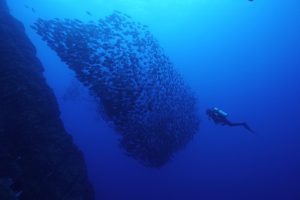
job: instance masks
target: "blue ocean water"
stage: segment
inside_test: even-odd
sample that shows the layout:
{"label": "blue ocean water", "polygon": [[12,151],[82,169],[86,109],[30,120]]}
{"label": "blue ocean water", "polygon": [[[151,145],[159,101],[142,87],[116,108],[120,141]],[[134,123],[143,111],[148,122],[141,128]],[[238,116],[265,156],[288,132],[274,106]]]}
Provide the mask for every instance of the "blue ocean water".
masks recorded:
{"label": "blue ocean water", "polygon": [[[47,81],[54,91],[58,100],[64,125],[85,155],[90,179],[94,186],[97,200],[134,200],[189,199],[194,200],[271,199],[280,199],[295,200],[300,199],[300,119],[299,115],[300,111],[300,3],[294,0],[281,1],[261,0],[248,1],[244,0],[113,0],[109,1],[101,0],[25,0],[21,2],[16,0],[8,0],[11,13],[25,25],[26,32],[36,46],[38,55],[44,66]],[[56,18],[76,18],[83,21],[96,20],[111,14],[115,9],[131,16],[135,20],[147,25],[185,80],[195,92],[198,98],[201,118],[201,128],[186,148],[178,152],[169,163],[158,169],[146,168],[125,154],[118,146],[119,135],[99,116],[95,102],[89,95],[88,90],[76,80],[75,75],[30,27],[37,18],[49,19]],[[257,133],[256,137],[243,128],[219,126],[208,120],[204,110],[212,106],[217,106],[225,110],[233,121],[246,121]]]}

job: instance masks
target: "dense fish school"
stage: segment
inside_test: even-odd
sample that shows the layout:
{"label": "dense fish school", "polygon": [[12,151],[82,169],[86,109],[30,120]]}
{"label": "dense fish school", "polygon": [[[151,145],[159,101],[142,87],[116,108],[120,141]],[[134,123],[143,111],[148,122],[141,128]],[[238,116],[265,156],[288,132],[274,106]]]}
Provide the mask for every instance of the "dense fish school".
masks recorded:
{"label": "dense fish school", "polygon": [[163,51],[159,44],[145,26],[135,22],[125,14],[116,11],[111,15],[96,22],[84,23],[76,19],[58,19],[48,20],[38,19],[32,27],[42,38],[76,74],[79,80],[90,89],[91,93],[96,99],[99,105],[101,114],[107,121],[113,122],[115,130],[121,134],[120,146],[125,149],[127,154],[138,160],[147,167],[159,167],[166,163],[176,151],[184,147],[198,130],[199,122],[196,99],[194,95],[181,77],[174,69],[173,65]]}

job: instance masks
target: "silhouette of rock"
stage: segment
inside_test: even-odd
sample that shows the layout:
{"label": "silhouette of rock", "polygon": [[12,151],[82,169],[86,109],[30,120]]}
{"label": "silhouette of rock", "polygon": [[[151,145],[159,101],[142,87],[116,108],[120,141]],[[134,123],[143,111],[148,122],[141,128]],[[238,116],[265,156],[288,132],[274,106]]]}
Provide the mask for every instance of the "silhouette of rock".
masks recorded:
{"label": "silhouette of rock", "polygon": [[8,11],[5,0],[0,0],[0,117],[0,200],[16,199],[29,200],[90,200],[94,199],[92,188],[88,180],[86,169],[82,153],[78,149],[73,143],[71,136],[66,132],[61,121],[57,103],[52,91],[47,85],[43,75],[43,68],[36,56],[36,50],[25,34],[22,24],[11,16]]}

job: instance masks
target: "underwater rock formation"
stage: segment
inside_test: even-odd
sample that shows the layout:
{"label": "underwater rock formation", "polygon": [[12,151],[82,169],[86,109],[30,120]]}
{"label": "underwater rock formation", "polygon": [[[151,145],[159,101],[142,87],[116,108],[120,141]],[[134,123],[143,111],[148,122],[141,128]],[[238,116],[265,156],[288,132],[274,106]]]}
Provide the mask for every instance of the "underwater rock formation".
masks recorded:
{"label": "underwater rock formation", "polygon": [[48,20],[38,19],[32,27],[41,37],[76,74],[78,79],[89,89],[98,102],[100,112],[105,119],[113,122],[115,130],[121,134],[120,146],[125,149],[127,154],[138,160],[146,166],[159,167],[166,163],[176,151],[184,147],[197,131],[199,124],[199,118],[197,113],[196,98],[183,79],[176,71],[173,65],[165,54],[157,41],[145,26],[133,21],[130,16],[116,11],[109,16],[96,22],[92,21],[85,23],[77,19],[58,19]]}
{"label": "underwater rock formation", "polygon": [[43,68],[36,55],[35,49],[25,34],[24,28],[21,23],[11,16],[8,11],[4,0],[0,0],[0,200],[13,200],[17,199],[24,200],[90,200],[94,199],[94,192],[88,180],[85,163],[82,154],[73,143],[71,137],[65,130],[61,121],[57,103],[52,91],[48,86],[43,76]]}

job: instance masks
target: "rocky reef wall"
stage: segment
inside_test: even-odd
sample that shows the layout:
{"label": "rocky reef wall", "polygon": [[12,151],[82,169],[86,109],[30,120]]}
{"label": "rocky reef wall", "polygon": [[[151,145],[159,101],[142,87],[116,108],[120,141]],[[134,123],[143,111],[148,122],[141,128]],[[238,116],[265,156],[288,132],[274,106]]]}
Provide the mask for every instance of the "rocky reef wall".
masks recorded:
{"label": "rocky reef wall", "polygon": [[12,199],[31,200],[90,200],[94,199],[94,195],[93,190],[88,180],[86,167],[83,156],[79,149],[75,146],[70,135],[65,130],[62,123],[58,106],[54,94],[47,84],[43,76],[43,67],[36,56],[36,51],[33,45],[25,34],[23,25],[9,14],[5,0],[0,0],[0,200]]}

